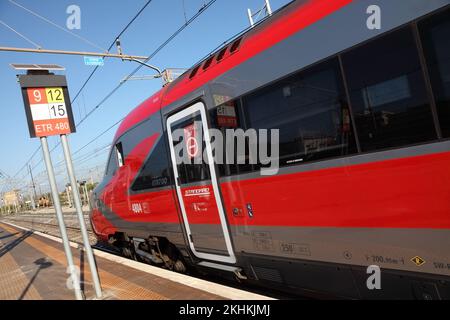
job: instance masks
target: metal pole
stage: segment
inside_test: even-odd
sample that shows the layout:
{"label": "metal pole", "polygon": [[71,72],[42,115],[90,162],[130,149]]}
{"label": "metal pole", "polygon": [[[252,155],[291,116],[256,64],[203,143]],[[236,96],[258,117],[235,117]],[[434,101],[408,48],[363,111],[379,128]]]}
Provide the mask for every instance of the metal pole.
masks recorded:
{"label": "metal pole", "polygon": [[73,164],[67,137],[66,135],[61,135],[61,141],[63,149],[66,164],[70,181],[72,188],[73,196],[73,200],[76,208],[85,249],[91,272],[93,282],[97,298],[102,298],[102,292],[99,278],[98,274],[95,260],[92,249],[90,245],[89,239],[85,222],[83,213],[77,184],[74,172]]}
{"label": "metal pole", "polygon": [[29,171],[31,178],[34,195],[34,198],[37,198],[35,183],[34,178],[32,173],[32,169],[30,164],[29,167]]}
{"label": "metal pole", "polygon": [[270,3],[270,0],[265,0],[266,9],[269,16],[273,15],[272,14],[272,11]]}
{"label": "metal pole", "polygon": [[68,202],[69,207],[72,207],[71,199],[68,187],[66,185],[66,191]]}
{"label": "metal pole", "polygon": [[149,57],[143,56],[123,55],[117,54],[113,54],[105,52],[88,52],[72,51],[60,50],[38,49],[27,48],[7,47],[0,47],[0,51],[16,52],[33,53],[53,54],[74,55],[89,56],[100,57],[119,58],[123,60],[145,60]]}
{"label": "metal pole", "polygon": [[56,213],[57,218],[62,240],[64,249],[66,256],[77,300],[83,300],[83,295],[81,291],[80,284],[78,276],[76,272],[71,250],[69,243],[62,211],[55,177],[47,139],[46,137],[40,137],[43,153],[44,158],[48,175],[50,186],[53,197],[53,202]]}
{"label": "metal pole", "polygon": [[83,182],[79,182],[79,180],[77,183],[80,196],[80,201],[82,209],[85,205],[86,200],[85,198],[85,194]]}
{"label": "metal pole", "polygon": [[152,69],[158,73],[159,74],[152,77],[156,78],[162,77],[162,71],[158,68],[156,66],[150,65],[137,59],[131,58],[129,60],[136,62],[151,69]]}
{"label": "metal pole", "polygon": [[254,23],[251,11],[249,8],[247,11],[249,20],[251,27],[255,26],[254,25]]}
{"label": "metal pole", "polygon": [[84,189],[86,200],[86,205],[90,207],[90,203],[89,194],[87,188],[87,183],[84,184]]}
{"label": "metal pole", "polygon": [[30,191],[30,197],[32,209],[35,210],[36,208],[35,201],[32,193]]}

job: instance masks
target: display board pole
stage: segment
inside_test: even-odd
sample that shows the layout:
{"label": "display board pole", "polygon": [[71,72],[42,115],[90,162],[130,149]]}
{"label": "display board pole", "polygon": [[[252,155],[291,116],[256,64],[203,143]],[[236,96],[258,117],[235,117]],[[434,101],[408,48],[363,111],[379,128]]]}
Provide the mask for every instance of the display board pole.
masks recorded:
{"label": "display board pole", "polygon": [[54,173],[53,166],[48,145],[47,137],[42,137],[40,138],[42,146],[43,155],[47,171],[55,209],[62,240],[63,244],[74,289],[77,300],[84,300],[80,285],[80,281],[74,264],[71,250],[68,237],[66,232],[66,228],[63,216],[63,214],[59,198],[56,181]]}
{"label": "display board pole", "polygon": [[67,135],[64,134],[60,136],[66,164],[67,168],[73,196],[73,200],[77,213],[81,232],[84,244],[84,246],[91,272],[93,283],[97,298],[102,298],[102,292],[99,278],[95,260],[89,239],[82,209],[78,187],[74,172],[73,164],[69,146],[68,142]]}

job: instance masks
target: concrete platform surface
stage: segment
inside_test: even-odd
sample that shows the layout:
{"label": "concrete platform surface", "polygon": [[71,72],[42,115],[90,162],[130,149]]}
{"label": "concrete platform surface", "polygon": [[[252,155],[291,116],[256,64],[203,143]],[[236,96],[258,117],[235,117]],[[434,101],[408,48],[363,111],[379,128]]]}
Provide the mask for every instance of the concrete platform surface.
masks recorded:
{"label": "concrete platform surface", "polygon": [[[59,238],[35,232],[10,224],[0,223],[0,300],[75,300],[74,292],[69,287],[66,258]],[[222,300],[226,299],[247,300],[264,300],[270,298],[256,294],[221,285],[151,266],[127,259],[98,250],[94,250],[104,294],[103,299],[120,300]],[[73,257],[76,265],[80,267],[80,277],[83,290],[87,299],[94,299],[95,295],[93,291],[89,267],[83,250],[75,243],[71,243]]]}

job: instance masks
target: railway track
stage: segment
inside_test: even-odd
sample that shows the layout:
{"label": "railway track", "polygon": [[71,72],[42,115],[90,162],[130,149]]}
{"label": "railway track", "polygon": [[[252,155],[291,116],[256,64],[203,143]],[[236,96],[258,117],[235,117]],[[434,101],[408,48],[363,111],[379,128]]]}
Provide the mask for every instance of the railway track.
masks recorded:
{"label": "railway track", "polygon": [[[34,231],[38,231],[56,237],[60,237],[59,227],[57,223],[55,215],[23,215],[19,216],[4,217],[2,221],[11,223]],[[82,244],[82,238],[78,221],[76,214],[69,214],[65,213],[64,217],[67,233],[70,241]],[[88,231],[88,235],[90,240],[90,244],[94,246],[98,243],[85,214],[85,219]]]}
{"label": "railway track", "polygon": [[[40,225],[46,227],[57,228],[59,231],[59,226],[57,224],[53,224],[40,222],[29,222],[33,225]],[[78,231],[80,231],[80,227],[66,226],[66,229]],[[92,234],[92,232],[91,230],[87,230],[89,231],[87,232]],[[38,231],[40,230],[35,230]]]}

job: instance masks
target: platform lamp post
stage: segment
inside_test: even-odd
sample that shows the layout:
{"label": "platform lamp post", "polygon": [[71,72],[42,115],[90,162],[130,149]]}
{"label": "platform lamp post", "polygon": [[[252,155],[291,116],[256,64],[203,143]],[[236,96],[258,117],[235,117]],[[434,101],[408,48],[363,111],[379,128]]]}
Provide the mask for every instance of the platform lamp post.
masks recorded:
{"label": "platform lamp post", "polygon": [[80,285],[80,281],[73,260],[56,183],[52,162],[48,145],[47,136],[60,136],[74,201],[87,257],[97,298],[102,298],[100,282],[92,249],[90,245],[83,213],[81,207],[79,194],[72,161],[67,135],[76,131],[69,96],[66,79],[64,75],[56,75],[48,71],[57,70],[61,71],[66,69],[56,65],[20,65],[14,64],[13,67],[17,70],[26,70],[27,74],[18,76],[22,91],[30,134],[31,138],[40,137],[42,148],[59,227],[63,244],[76,297],[79,301],[84,298]]}
{"label": "platform lamp post", "polygon": [[72,207],[71,197],[69,191],[71,185],[69,184],[67,184],[65,188],[67,199],[67,203],[70,208]]}
{"label": "platform lamp post", "polygon": [[82,188],[83,192],[83,196],[85,204],[85,205],[90,206],[90,201],[87,188],[87,181],[82,181],[78,184],[80,184],[80,188]]}

